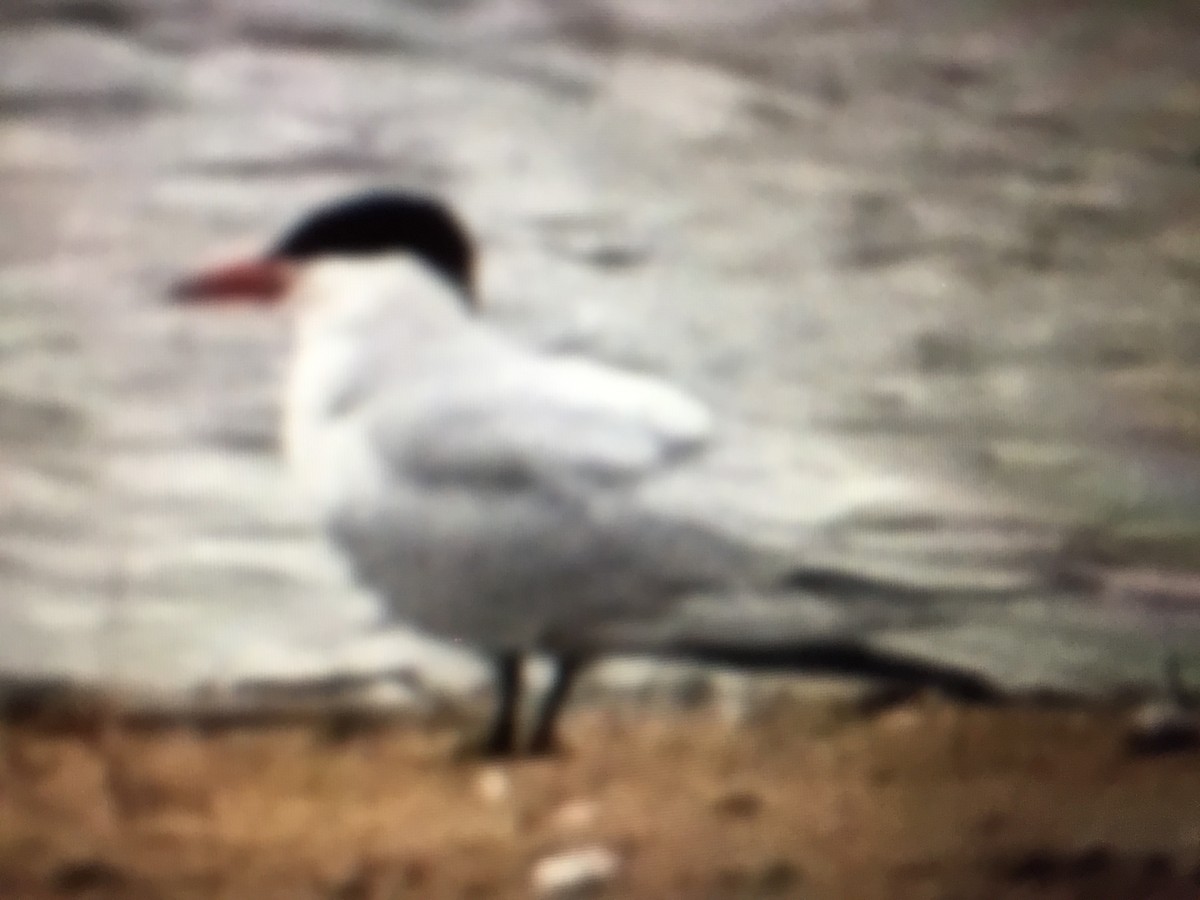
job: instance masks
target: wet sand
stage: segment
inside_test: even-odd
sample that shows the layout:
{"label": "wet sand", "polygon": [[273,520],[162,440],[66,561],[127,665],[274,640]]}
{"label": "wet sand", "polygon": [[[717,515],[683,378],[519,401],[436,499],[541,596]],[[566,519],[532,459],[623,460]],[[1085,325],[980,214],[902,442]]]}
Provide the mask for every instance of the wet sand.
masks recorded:
{"label": "wet sand", "polygon": [[1195,898],[1200,885],[1200,755],[1136,756],[1126,745],[1129,711],[1050,709],[1029,705],[973,709],[926,697],[872,716],[830,703],[786,704],[739,730],[711,709],[652,716],[641,710],[611,708],[576,711],[566,721],[567,752],[558,759],[499,764],[461,758],[459,728],[401,725],[348,732],[325,723],[218,731],[100,727],[83,733],[29,722],[4,728],[0,780],[0,896],[42,898],[514,898],[536,895],[530,879],[540,859],[597,847],[617,861],[611,879],[576,896],[639,898]]}

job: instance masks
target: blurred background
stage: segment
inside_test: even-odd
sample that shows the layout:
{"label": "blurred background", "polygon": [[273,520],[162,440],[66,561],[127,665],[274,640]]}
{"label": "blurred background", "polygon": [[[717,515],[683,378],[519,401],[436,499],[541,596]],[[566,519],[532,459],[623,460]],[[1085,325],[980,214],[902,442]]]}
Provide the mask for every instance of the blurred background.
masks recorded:
{"label": "blurred background", "polygon": [[[519,339],[578,349],[677,379],[751,434],[758,451],[811,474],[801,501],[832,509],[864,479],[918,471],[925,484],[977,484],[1004,501],[1006,530],[1055,530],[1063,549],[1062,579],[1001,604],[957,604],[931,621],[878,621],[863,644],[981,673],[1010,688],[1098,698],[1161,690],[1169,651],[1184,682],[1200,679],[1200,356],[1200,20],[1189,2],[1022,2],[1018,0],[572,0],[340,0],[7,0],[0,11],[0,565],[0,670],[9,685],[67,682],[115,687],[158,701],[234,695],[244,686],[406,670],[390,698],[481,684],[476,663],[399,631],[374,631],[374,603],[353,588],[292,497],[276,450],[275,413],[287,323],[271,315],[186,318],[162,303],[170,279],[226,252],[262,246],[311,204],[363,186],[413,186],[450,198],[480,237],[487,313]],[[695,674],[631,663],[608,668],[614,685],[695,684]],[[1062,584],[1085,585],[1088,603],[1062,603]]]}
{"label": "blurred background", "polygon": [[[1030,509],[1051,503],[1080,564],[1134,570],[1192,562],[1200,491],[1196,364],[1200,348],[1200,57],[1194,23],[1174,5],[864,2],[658,3],[408,2],[23,2],[6,4],[0,56],[0,196],[8,225],[0,237],[0,398],[4,491],[0,522],[0,669],[168,687],[386,665],[417,652],[405,639],[362,638],[375,607],[353,590],[293,502],[275,448],[275,406],[287,323],[269,316],[186,317],[164,305],[164,285],[202,262],[263,245],[312,204],[367,185],[412,186],[450,198],[480,236],[488,313],[517,336],[594,353],[680,380],[792,468],[813,470],[812,491],[852,495],[861,457],[886,471],[919,460],[1010,491]],[[1033,682],[1099,690],[1158,676],[1163,629],[1186,645],[1186,615],[1163,621],[1128,603],[1124,631],[1091,610],[1059,617],[1035,595],[1000,611],[961,604],[963,620],[880,638]]]}

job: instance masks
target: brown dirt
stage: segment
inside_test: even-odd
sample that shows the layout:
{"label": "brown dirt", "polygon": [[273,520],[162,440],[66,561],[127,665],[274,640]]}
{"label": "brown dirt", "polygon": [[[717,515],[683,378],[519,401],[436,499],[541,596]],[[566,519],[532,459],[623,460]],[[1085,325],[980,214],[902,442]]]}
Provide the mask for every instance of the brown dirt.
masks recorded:
{"label": "brown dirt", "polygon": [[314,725],[216,731],[102,728],[88,734],[13,724],[0,733],[0,897],[41,898],[514,898],[531,896],[530,873],[536,861],[557,851],[600,845],[619,853],[623,869],[603,896],[630,898],[916,897],[1195,898],[1200,892],[1200,756],[1135,757],[1126,750],[1127,713],[1019,708],[967,709],[929,699],[865,719],[807,705],[781,710],[739,731],[711,712],[657,715],[585,710],[567,717],[568,754],[559,759],[498,765],[456,756],[456,731],[397,726],[345,736]]}

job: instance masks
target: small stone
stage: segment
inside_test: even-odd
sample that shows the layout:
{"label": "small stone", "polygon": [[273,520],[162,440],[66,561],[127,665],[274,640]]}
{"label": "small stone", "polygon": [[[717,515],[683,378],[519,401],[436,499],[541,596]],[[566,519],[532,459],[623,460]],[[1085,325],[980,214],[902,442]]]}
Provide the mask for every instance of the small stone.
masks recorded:
{"label": "small stone", "polygon": [[596,820],[598,811],[596,802],[585,800],[577,800],[566,803],[553,814],[553,823],[555,827],[567,831],[580,831],[590,827]]}
{"label": "small stone", "polygon": [[1134,717],[1126,742],[1129,751],[1135,755],[1144,756],[1153,756],[1200,750],[1200,723],[1177,704],[1160,702],[1146,705]]}
{"label": "small stone", "polygon": [[762,807],[762,798],[757,793],[750,791],[730,791],[718,797],[713,804],[716,811],[732,818],[751,818],[758,814]]}
{"label": "small stone", "polygon": [[544,858],[535,865],[532,874],[532,884],[536,896],[560,900],[572,900],[595,896],[617,876],[619,869],[619,859],[615,853],[603,847],[595,846],[567,852]]}
{"label": "small stone", "polygon": [[129,879],[119,868],[104,860],[98,859],[87,858],[76,861],[64,863],[55,869],[51,876],[51,882],[55,889],[65,894],[76,894],[95,891],[104,892],[114,891],[128,885]]}
{"label": "small stone", "polygon": [[479,774],[476,786],[481,797],[487,802],[497,804],[504,802],[511,796],[512,788],[512,783],[508,773],[498,768],[487,768]]}
{"label": "small stone", "polygon": [[757,900],[786,896],[796,896],[796,889],[804,880],[802,872],[788,860],[776,859],[757,866],[723,869],[716,878],[717,896],[753,897]]}

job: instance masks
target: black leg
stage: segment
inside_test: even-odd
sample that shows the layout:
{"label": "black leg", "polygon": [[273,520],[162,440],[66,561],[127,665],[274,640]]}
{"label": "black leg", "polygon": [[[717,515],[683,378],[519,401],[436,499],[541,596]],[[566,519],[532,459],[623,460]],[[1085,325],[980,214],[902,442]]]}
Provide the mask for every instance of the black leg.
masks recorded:
{"label": "black leg", "polygon": [[488,756],[505,757],[515,755],[517,748],[517,714],[522,688],[522,658],[518,653],[499,654],[495,660],[497,687],[496,711],[483,745],[483,753]]}
{"label": "black leg", "polygon": [[584,657],[571,655],[563,655],[556,658],[555,663],[556,669],[549,689],[538,708],[531,734],[529,749],[531,754],[540,755],[552,753],[557,749],[556,730],[557,720],[576,678],[586,663]]}

